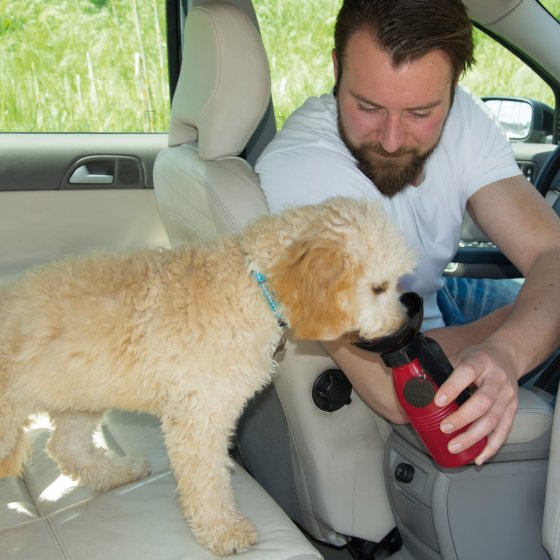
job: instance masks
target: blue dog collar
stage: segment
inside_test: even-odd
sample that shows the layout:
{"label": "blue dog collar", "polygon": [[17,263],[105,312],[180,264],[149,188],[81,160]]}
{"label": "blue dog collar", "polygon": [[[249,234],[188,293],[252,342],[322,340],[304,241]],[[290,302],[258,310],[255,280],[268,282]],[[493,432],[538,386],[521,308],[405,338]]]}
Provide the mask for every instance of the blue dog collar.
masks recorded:
{"label": "blue dog collar", "polygon": [[273,295],[269,289],[266,284],[266,278],[260,272],[256,271],[252,271],[252,274],[261,289],[261,291],[274,315],[280,327],[285,328],[287,327],[287,324],[279,310],[279,307]]}

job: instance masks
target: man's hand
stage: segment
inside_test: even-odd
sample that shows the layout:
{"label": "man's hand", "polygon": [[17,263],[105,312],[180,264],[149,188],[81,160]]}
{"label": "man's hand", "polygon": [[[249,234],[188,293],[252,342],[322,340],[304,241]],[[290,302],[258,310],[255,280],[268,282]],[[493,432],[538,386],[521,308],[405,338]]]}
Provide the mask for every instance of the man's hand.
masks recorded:
{"label": "man's hand", "polygon": [[472,423],[469,429],[451,440],[448,447],[450,452],[456,453],[471,446],[484,437],[488,435],[488,444],[481,454],[477,457],[475,462],[480,465],[497,452],[506,440],[510,432],[518,405],[518,369],[515,357],[515,352],[511,345],[490,340],[483,343],[469,347],[450,358],[455,370],[436,392],[435,403],[439,406],[443,406],[457,397],[461,391],[471,386],[477,387],[474,394],[455,412],[444,419],[441,424],[442,431],[446,433],[453,432]]}

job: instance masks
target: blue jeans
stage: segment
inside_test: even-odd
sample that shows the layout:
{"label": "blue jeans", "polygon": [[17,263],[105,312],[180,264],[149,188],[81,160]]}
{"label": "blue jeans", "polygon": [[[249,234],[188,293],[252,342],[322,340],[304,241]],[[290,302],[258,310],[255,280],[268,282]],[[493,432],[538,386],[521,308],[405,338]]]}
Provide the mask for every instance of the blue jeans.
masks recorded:
{"label": "blue jeans", "polygon": [[437,292],[437,302],[441,312],[446,326],[467,324],[484,316],[497,309],[514,301],[522,285],[520,281],[507,279],[483,279],[444,277],[444,286]]}
{"label": "blue jeans", "polygon": [[[464,325],[480,318],[497,309],[514,301],[521,287],[521,281],[502,279],[498,280],[444,277],[444,286],[437,292],[437,302],[441,312],[446,326]],[[520,384],[529,388],[536,380],[537,369],[521,378]],[[556,395],[551,403],[553,407],[556,403]]]}

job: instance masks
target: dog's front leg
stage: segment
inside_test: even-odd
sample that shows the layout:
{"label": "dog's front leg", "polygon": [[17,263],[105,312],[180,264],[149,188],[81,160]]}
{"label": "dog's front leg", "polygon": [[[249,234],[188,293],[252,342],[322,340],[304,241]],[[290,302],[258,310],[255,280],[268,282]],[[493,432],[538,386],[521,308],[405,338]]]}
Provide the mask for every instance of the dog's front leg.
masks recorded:
{"label": "dog's front leg", "polygon": [[162,427],[170,459],[176,479],[183,513],[197,541],[215,554],[221,556],[248,550],[257,540],[257,531],[251,522],[241,515],[236,506],[234,494],[231,485],[231,460],[228,453],[229,440],[235,426],[238,412],[225,410],[225,406],[216,410],[191,410],[183,404],[180,409],[176,407],[162,414]]}

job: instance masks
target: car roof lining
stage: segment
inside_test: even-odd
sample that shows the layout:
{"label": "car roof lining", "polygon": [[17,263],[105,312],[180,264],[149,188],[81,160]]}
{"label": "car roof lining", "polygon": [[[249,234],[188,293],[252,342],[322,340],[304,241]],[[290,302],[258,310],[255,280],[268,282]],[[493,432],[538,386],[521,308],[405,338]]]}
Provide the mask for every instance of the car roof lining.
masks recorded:
{"label": "car roof lining", "polygon": [[499,21],[513,11],[523,0],[463,0],[468,9],[470,17],[482,25],[490,25]]}

